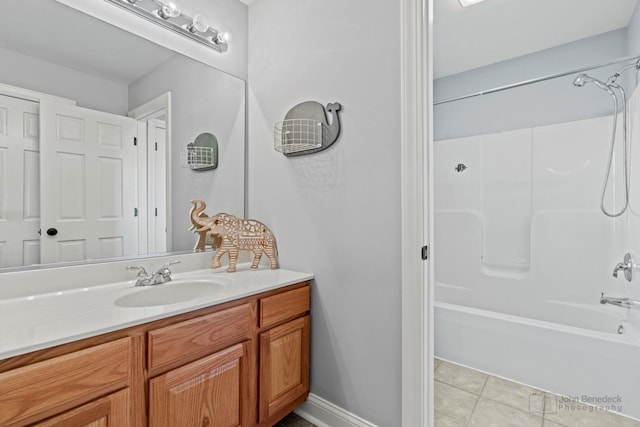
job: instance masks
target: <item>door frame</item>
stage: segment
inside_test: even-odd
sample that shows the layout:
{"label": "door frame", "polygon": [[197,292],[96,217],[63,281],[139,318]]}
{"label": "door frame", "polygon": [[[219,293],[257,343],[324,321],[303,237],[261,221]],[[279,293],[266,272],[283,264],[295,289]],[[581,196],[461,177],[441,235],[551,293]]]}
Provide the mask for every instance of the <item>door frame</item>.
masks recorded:
{"label": "door frame", "polygon": [[[432,67],[433,59],[432,46],[433,0],[402,0],[401,11],[401,203],[402,273],[401,289],[402,319],[402,427],[433,426],[433,384],[432,379],[434,346],[433,333],[433,285],[434,281],[433,254],[433,198]],[[428,260],[422,260],[421,253],[423,246],[427,246]]]}
{"label": "door frame", "polygon": [[[167,252],[172,252],[172,239],[171,208],[172,204],[171,177],[171,163],[172,143],[171,139],[172,123],[171,98],[171,92],[167,92],[129,111],[128,116],[138,121],[138,136],[145,135],[146,141],[147,129],[147,121],[153,118],[159,112],[164,110],[166,114],[166,148],[165,171],[166,205],[166,237],[167,235],[166,248]],[[139,201],[148,200],[147,177],[148,171],[146,166],[147,154],[145,148],[143,156],[139,149],[138,162],[138,169],[145,172],[139,181],[138,196]],[[139,249],[147,248],[147,240],[148,214],[146,204],[139,203],[139,212],[140,218],[145,223],[140,225],[139,234],[140,238],[139,243]]]}
{"label": "door frame", "polygon": [[46,100],[71,105],[76,105],[76,101],[71,99],[56,96],[19,87],[6,84],[0,83],[0,95],[7,96],[40,103],[41,100]]}

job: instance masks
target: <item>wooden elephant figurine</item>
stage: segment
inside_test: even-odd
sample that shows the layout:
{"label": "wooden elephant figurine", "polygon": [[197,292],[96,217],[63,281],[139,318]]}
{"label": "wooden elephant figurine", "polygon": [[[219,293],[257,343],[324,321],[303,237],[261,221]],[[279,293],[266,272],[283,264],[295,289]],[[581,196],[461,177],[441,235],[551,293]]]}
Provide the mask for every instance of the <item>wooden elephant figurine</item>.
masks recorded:
{"label": "wooden elephant figurine", "polygon": [[205,233],[220,239],[220,244],[212,260],[211,268],[218,268],[222,265],[220,260],[223,254],[228,253],[229,261],[228,272],[235,272],[239,250],[247,250],[253,252],[254,256],[251,268],[257,268],[263,253],[268,257],[270,269],[278,269],[277,256],[277,246],[275,237],[268,227],[261,222],[249,219],[245,220],[229,214],[221,213],[211,216],[202,215],[206,205],[203,200],[192,200],[193,206],[190,214],[191,220],[195,227],[194,232]]}

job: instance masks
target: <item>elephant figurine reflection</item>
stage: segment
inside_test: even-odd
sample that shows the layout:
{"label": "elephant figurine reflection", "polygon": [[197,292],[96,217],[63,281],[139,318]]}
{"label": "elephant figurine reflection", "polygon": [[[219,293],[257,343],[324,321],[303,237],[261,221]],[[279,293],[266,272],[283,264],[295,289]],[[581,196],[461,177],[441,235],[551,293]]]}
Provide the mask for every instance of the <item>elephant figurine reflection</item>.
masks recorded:
{"label": "elephant figurine reflection", "polygon": [[251,268],[257,268],[263,253],[268,257],[270,269],[277,269],[277,246],[275,237],[268,227],[261,222],[249,219],[245,220],[229,214],[221,213],[211,216],[203,215],[206,204],[201,200],[192,200],[193,206],[190,213],[190,218],[194,227],[194,232],[203,233],[220,239],[220,244],[212,259],[211,268],[218,268],[222,266],[220,259],[224,254],[228,252],[229,263],[227,272],[235,272],[239,250],[247,250],[252,252],[254,256]]}
{"label": "elephant figurine reflection", "polygon": [[[189,229],[198,235],[198,239],[194,248],[194,252],[204,252],[206,245],[208,235],[211,239],[211,246],[212,250],[219,248],[221,243],[221,238],[218,236],[212,236],[208,234],[209,229],[198,231],[200,225],[194,221],[192,216],[190,212],[190,216],[192,225]],[[198,215],[201,220],[205,220],[209,217],[203,211],[196,215]],[[194,204],[192,211],[197,207]]]}

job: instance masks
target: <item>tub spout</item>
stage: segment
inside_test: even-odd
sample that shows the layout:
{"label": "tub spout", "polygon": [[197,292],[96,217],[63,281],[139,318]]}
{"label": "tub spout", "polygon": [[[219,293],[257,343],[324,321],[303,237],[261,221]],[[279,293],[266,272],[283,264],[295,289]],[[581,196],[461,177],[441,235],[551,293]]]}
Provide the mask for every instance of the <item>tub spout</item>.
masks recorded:
{"label": "tub spout", "polygon": [[635,307],[640,306],[640,301],[633,300],[628,298],[605,297],[603,292],[601,295],[600,302],[602,304],[609,304],[624,308],[631,308]]}

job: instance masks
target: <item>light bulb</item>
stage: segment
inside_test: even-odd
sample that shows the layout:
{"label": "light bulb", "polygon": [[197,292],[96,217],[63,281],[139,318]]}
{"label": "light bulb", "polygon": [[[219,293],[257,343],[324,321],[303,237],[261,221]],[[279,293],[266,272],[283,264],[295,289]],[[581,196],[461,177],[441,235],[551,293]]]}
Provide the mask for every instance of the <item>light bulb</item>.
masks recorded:
{"label": "light bulb", "polygon": [[175,18],[181,15],[181,8],[180,4],[176,1],[172,0],[172,1],[163,2],[161,7],[158,13],[160,17],[164,19]]}
{"label": "light bulb", "polygon": [[187,28],[190,32],[195,33],[196,31],[199,32],[205,32],[209,29],[209,25],[206,18],[202,15],[195,15],[192,20],[192,22]]}
{"label": "light bulb", "polygon": [[212,40],[217,44],[224,43],[228,43],[231,39],[231,35],[230,33],[225,31],[217,32],[217,36]]}

